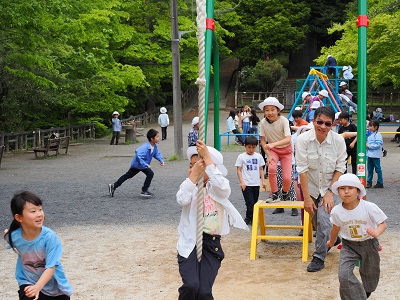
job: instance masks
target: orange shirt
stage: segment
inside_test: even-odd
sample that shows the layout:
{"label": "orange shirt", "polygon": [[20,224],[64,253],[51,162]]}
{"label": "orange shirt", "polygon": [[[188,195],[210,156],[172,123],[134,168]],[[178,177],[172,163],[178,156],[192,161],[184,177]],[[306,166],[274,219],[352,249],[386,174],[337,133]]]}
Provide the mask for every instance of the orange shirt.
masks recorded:
{"label": "orange shirt", "polygon": [[306,120],[302,119],[300,119],[300,122],[295,122],[295,125],[299,127],[304,125],[308,125],[309,124]]}

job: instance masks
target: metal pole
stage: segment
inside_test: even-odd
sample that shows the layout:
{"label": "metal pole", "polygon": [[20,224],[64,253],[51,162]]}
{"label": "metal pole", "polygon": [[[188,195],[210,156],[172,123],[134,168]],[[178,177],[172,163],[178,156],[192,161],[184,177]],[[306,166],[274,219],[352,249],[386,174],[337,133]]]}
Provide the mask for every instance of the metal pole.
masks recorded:
{"label": "metal pole", "polygon": [[172,59],[172,66],[173,88],[173,109],[174,131],[174,150],[179,160],[183,158],[183,148],[182,125],[182,115],[181,94],[180,67],[179,37],[178,24],[178,17],[177,0],[171,0],[171,19],[172,37],[171,41]]}
{"label": "metal pole", "polygon": [[213,40],[214,74],[214,146],[217,150],[221,151],[221,142],[219,138],[220,116],[220,62],[218,41],[216,37],[215,33],[213,33]]}
{"label": "metal pole", "polygon": [[366,185],[366,117],[367,73],[367,29],[369,21],[367,15],[367,0],[359,0],[358,5],[358,9],[359,15],[357,20],[358,32],[358,105],[357,142],[357,175],[364,186]]}

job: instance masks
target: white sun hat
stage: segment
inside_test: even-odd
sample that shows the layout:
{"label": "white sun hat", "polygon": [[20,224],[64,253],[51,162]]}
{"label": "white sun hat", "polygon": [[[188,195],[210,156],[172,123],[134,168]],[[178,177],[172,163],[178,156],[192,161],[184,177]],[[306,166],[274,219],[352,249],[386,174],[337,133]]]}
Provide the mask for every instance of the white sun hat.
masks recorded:
{"label": "white sun hat", "polygon": [[339,85],[340,87],[346,85],[347,85],[347,83],[343,81],[342,82],[341,81]]}
{"label": "white sun hat", "polygon": [[199,124],[199,117],[197,116],[193,118],[191,123],[192,125],[193,126],[197,124]]}
{"label": "white sun hat", "polygon": [[324,97],[328,97],[329,95],[327,91],[325,90],[320,90],[318,94],[322,95]]}
{"label": "white sun hat", "polygon": [[335,115],[335,120],[338,120],[339,118],[339,116],[341,112],[336,112]]}
{"label": "white sun hat", "polygon": [[347,173],[340,176],[338,180],[333,184],[331,189],[334,194],[338,195],[338,188],[344,186],[350,186],[358,188],[360,191],[359,197],[362,197],[366,195],[366,191],[364,186],[361,183],[358,177],[354,174]]}
{"label": "white sun hat", "polygon": [[304,100],[309,94],[310,96],[312,95],[308,92],[303,92],[302,95],[302,100]]}
{"label": "white sun hat", "polygon": [[349,67],[348,66],[344,66],[343,69],[343,71],[345,71],[349,69]]}
{"label": "white sun hat", "polygon": [[[208,149],[212,159],[217,169],[221,172],[223,176],[226,176],[228,172],[226,168],[223,164],[223,157],[221,153],[217,150],[214,148],[210,146],[207,146]],[[198,153],[196,147],[197,146],[189,146],[187,150],[187,157],[189,161],[193,155],[197,155]]]}
{"label": "white sun hat", "polygon": [[262,110],[264,110],[264,107],[268,105],[275,106],[280,110],[283,110],[284,108],[284,106],[280,103],[278,99],[274,97],[269,97],[264,100],[264,101],[259,104],[259,108]]}
{"label": "white sun hat", "polygon": [[167,111],[168,110],[164,107],[161,107],[160,109],[160,113],[166,113]]}
{"label": "white sun hat", "polygon": [[116,115],[114,114],[121,115],[117,112],[119,111],[114,111],[112,115]]}
{"label": "white sun hat", "polygon": [[321,105],[320,101],[314,101],[311,106],[311,109],[316,109],[320,107],[321,107]]}

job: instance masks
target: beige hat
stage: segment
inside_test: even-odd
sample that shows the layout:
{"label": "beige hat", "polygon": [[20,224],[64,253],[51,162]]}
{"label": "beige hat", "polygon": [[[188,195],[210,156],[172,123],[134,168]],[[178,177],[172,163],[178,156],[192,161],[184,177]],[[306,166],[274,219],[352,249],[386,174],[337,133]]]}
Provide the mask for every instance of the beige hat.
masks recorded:
{"label": "beige hat", "polygon": [[268,105],[275,106],[280,110],[283,110],[284,108],[284,106],[280,103],[278,99],[274,97],[269,97],[264,100],[264,101],[259,104],[259,108],[262,110],[264,110],[264,107]]}
{"label": "beige hat", "polygon": [[166,113],[167,111],[168,110],[164,107],[161,107],[160,109],[160,113]]}
{"label": "beige hat", "polygon": [[[219,151],[212,147],[211,146],[207,146],[208,149],[212,159],[217,168],[222,174],[224,176],[226,176],[228,172],[226,168],[223,164],[223,157],[221,153]],[[197,146],[189,146],[187,150],[187,157],[189,161],[193,155],[197,155],[198,153],[196,147]]]}
{"label": "beige hat", "polygon": [[338,195],[338,188],[342,186],[350,186],[358,188],[360,191],[359,197],[362,197],[366,195],[366,191],[364,186],[361,183],[358,177],[354,174],[347,173],[340,176],[338,180],[332,186],[332,192],[337,195]]}

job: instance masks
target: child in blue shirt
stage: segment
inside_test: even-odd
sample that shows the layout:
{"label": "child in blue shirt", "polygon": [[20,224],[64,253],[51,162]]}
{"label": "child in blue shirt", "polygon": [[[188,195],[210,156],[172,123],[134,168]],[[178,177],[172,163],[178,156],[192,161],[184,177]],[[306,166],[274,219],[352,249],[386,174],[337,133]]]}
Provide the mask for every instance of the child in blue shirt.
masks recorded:
{"label": "child in blue shirt", "polygon": [[112,125],[113,133],[112,138],[110,142],[110,145],[113,145],[115,139],[115,145],[118,145],[119,141],[120,133],[122,129],[122,127],[121,120],[118,118],[119,116],[118,110],[113,112]]}
{"label": "child in blue shirt", "polygon": [[157,144],[159,143],[159,133],[154,129],[150,129],[147,133],[148,142],[142,145],[135,151],[135,155],[133,159],[129,170],[116,181],[112,184],[108,184],[110,196],[113,197],[116,189],[124,182],[128,179],[133,177],[140,172],[143,172],[146,176],[146,178],[140,195],[144,197],[151,197],[155,195],[147,190],[148,189],[154,176],[154,173],[151,169],[150,163],[151,163],[153,157],[160,162],[161,167],[165,165],[162,155],[158,150]]}
{"label": "child in blue shirt", "polygon": [[53,231],[43,225],[44,217],[44,213],[42,207],[42,201],[38,196],[31,192],[27,191],[23,191],[14,195],[11,201],[11,209],[14,219],[11,224],[9,229],[4,231],[4,238],[13,250],[18,254],[18,258],[16,268],[16,277],[19,287],[19,299],[48,299],[69,300],[72,293],[72,288],[66,277],[60,260],[62,253],[62,249],[61,242]]}
{"label": "child in blue shirt", "polygon": [[368,172],[366,188],[371,188],[372,186],[373,173],[374,168],[378,176],[377,183],[373,188],[383,188],[383,181],[382,170],[380,160],[382,153],[383,142],[382,135],[378,132],[379,128],[379,120],[371,120],[369,123],[369,128],[370,134],[367,138],[366,150],[367,162],[367,168]]}

